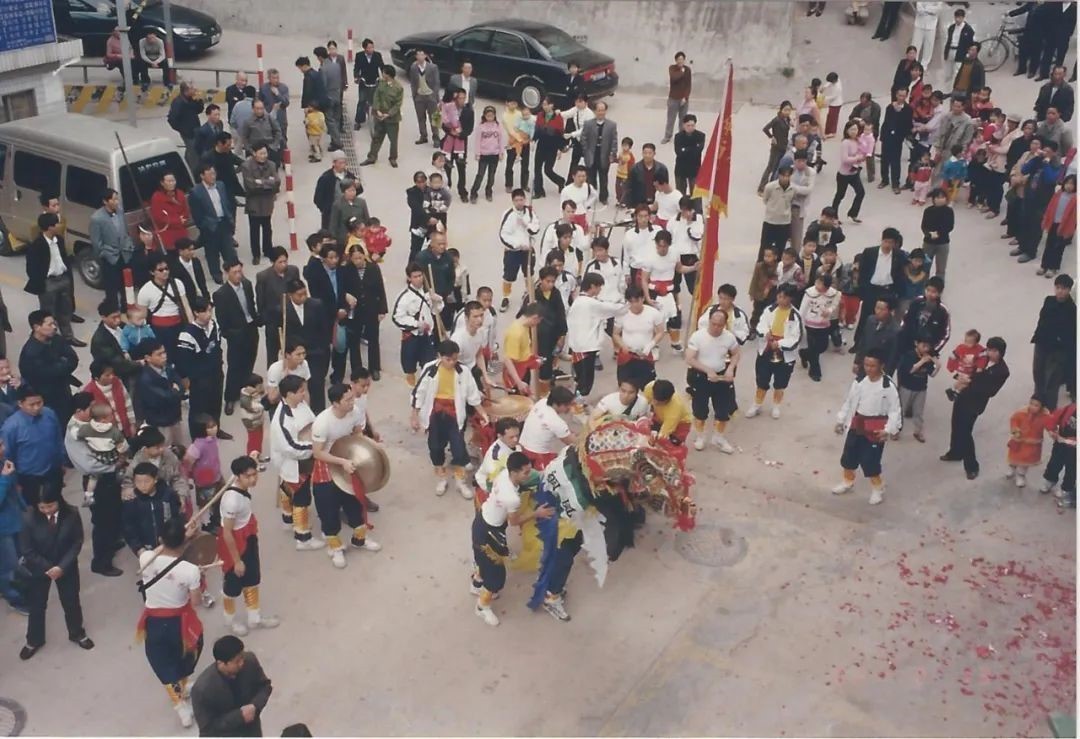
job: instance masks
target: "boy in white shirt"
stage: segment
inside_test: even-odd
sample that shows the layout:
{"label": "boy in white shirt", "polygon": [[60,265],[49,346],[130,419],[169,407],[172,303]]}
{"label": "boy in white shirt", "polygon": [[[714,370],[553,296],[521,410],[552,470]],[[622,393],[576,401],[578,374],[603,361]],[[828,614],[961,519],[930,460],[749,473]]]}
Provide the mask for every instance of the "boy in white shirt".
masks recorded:
{"label": "boy in white shirt", "polygon": [[648,205],[642,204],[636,207],[634,211],[634,226],[627,229],[623,238],[621,255],[623,263],[629,274],[629,284],[634,285],[640,284],[639,275],[643,263],[653,251],[656,235],[661,229],[651,223],[651,214]]}
{"label": "boy in white shirt", "polygon": [[598,191],[587,182],[588,173],[586,167],[579,165],[572,170],[572,181],[567,184],[560,193],[560,201],[571,200],[575,205],[575,213],[572,220],[586,232],[588,232],[594,208],[598,198]]}
{"label": "boy in white shirt", "polygon": [[627,312],[626,304],[608,303],[598,299],[604,284],[604,278],[596,273],[588,273],[582,279],[581,292],[567,313],[567,344],[573,359],[573,370],[576,386],[578,403],[584,403],[592,391],[595,378],[595,363],[600,350],[604,328],[608,321]]}
{"label": "boy in white shirt", "polygon": [[706,308],[698,320],[697,329],[707,328],[711,312],[715,309],[720,308],[726,311],[728,315],[728,330],[733,333],[741,347],[749,338],[750,332],[749,316],[734,304],[734,300],[737,296],[737,289],[733,285],[725,283],[718,288],[716,302]]}
{"label": "boy in white shirt", "polygon": [[533,252],[533,239],[540,230],[539,222],[531,206],[527,205],[527,199],[525,191],[519,188],[512,191],[512,207],[504,213],[500,224],[499,238],[503,248],[503,296],[499,310],[504,313],[509,307],[513,283],[517,280],[518,275],[525,276],[529,266],[528,261]]}
{"label": "boy in white shirt", "polygon": [[629,311],[616,319],[613,337],[617,360],[617,378],[620,383],[628,379],[643,387],[656,378],[655,363],[657,356],[657,344],[663,336],[665,328],[665,322],[662,315],[656,308],[645,303],[645,294],[640,285],[634,284],[628,287],[625,293]]}
{"label": "boy in white shirt", "polygon": [[680,214],[680,203],[684,196],[670,182],[666,172],[659,172],[654,179],[656,190],[652,207],[654,211],[656,223],[662,228],[667,228],[669,222],[673,220]]}
{"label": "boy in white shirt", "polygon": [[495,425],[496,439],[487,449],[474,475],[476,487],[475,503],[478,510],[487,498],[494,479],[505,465],[505,457],[511,453],[522,451],[519,442],[522,424],[517,418],[507,417],[498,419]]}
{"label": "boy in white shirt", "polygon": [[681,352],[680,333],[682,325],[680,306],[678,306],[675,279],[677,274],[697,271],[697,266],[688,266],[681,263],[679,256],[671,251],[671,233],[662,229],[656,234],[654,252],[642,262],[640,277],[642,289],[648,290],[649,302],[659,310],[666,321],[670,343],[673,350]]}
{"label": "boy in white shirt", "polygon": [[567,388],[560,386],[554,386],[548,397],[535,403],[525,420],[521,435],[521,443],[522,449],[538,472],[543,470],[549,462],[556,457],[563,447],[575,443],[576,438],[561,415],[570,412],[574,399],[574,394]]}
{"label": "boy in white shirt", "polygon": [[[574,220],[578,210],[573,200],[564,200],[562,204],[563,213],[560,219],[547,225],[542,232],[537,256],[539,263],[544,264],[548,254],[557,248],[563,251],[567,263],[567,267],[577,275],[580,275],[580,265],[589,246],[586,230]],[[568,242],[563,237],[567,231],[559,227],[564,225],[570,226],[570,237]]]}
{"label": "boy in white shirt", "polygon": [[592,420],[596,421],[606,416],[627,420],[633,422],[648,415],[651,410],[650,404],[640,392],[638,384],[633,379],[623,379],[619,384],[618,390],[603,397],[596,405],[592,413]]}

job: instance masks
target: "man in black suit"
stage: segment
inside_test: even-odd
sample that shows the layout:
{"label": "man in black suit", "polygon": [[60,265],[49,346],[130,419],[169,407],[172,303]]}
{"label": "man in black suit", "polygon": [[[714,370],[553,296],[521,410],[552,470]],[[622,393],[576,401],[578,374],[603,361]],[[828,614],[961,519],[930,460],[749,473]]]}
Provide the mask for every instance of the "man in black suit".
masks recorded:
{"label": "man in black suit", "polygon": [[1051,73],[1050,80],[1041,86],[1034,107],[1037,121],[1041,122],[1045,120],[1047,110],[1050,106],[1057,108],[1060,114],[1061,120],[1068,122],[1072,117],[1075,107],[1075,94],[1073,88],[1066,81],[1067,69],[1063,66],[1055,66]]}
{"label": "man in black suit", "polygon": [[388,313],[388,305],[383,277],[379,265],[368,260],[363,248],[354,246],[349,255],[349,263],[341,269],[345,276],[345,297],[350,309],[348,324],[349,336],[348,340],[350,361],[354,370],[364,366],[361,358],[360,339],[366,340],[368,347],[368,369],[373,380],[378,381],[381,375],[380,322]]}
{"label": "man in black suit", "polygon": [[[312,265],[304,271],[308,281],[308,290],[312,298],[319,302],[328,312],[331,332],[336,331],[339,325],[344,327],[348,314],[349,305],[346,300],[346,279],[345,270],[341,269],[341,250],[335,243],[323,245],[320,254],[321,264]],[[343,381],[348,353],[332,350],[330,355],[332,368],[330,376],[331,385]]]}
{"label": "man in black suit", "polygon": [[26,567],[33,576],[27,599],[29,613],[26,642],[19,655],[21,660],[29,660],[45,643],[45,614],[51,586],[55,582],[65,619],[69,640],[87,651],[95,646],[85,633],[79,594],[80,589],[78,559],[84,540],[83,526],[78,512],[63,501],[59,485],[49,485],[44,488],[39,503],[25,514],[22,531],[19,536],[20,552],[24,558]]}
{"label": "man in black suit", "polygon": [[43,310],[34,310],[28,316],[30,334],[19,355],[19,372],[24,382],[29,383],[40,393],[46,405],[56,413],[62,429],[65,429],[72,412],[72,387],[80,384],[72,376],[79,364],[79,359],[68,341],[57,334],[57,324],[51,313]]}
{"label": "man in black suit", "polygon": [[378,84],[383,64],[383,59],[380,53],[375,51],[373,41],[369,38],[365,38],[362,43],[362,51],[355,58],[353,72],[358,91],[358,102],[354,122],[354,130],[359,130],[366,121],[369,109],[372,104],[375,90]]}
{"label": "man in black suit", "polygon": [[329,228],[331,212],[335,202],[340,196],[342,183],[348,180],[356,181],[358,195],[362,194],[363,188],[357,176],[347,169],[347,157],[343,151],[339,150],[332,154],[332,166],[318,177],[314,193],[313,202],[320,212],[321,216],[321,228],[325,230]]}
{"label": "man in black suit", "polygon": [[74,338],[71,319],[73,314],[73,283],[71,277],[71,261],[62,238],[59,234],[60,219],[56,214],[48,212],[38,215],[37,224],[41,234],[29,244],[26,253],[26,271],[28,279],[25,288],[26,292],[38,296],[40,308],[53,314],[63,337],[76,347],[85,347],[86,343]]}
{"label": "man in black suit", "polygon": [[326,396],[325,392],[326,380],[330,362],[330,352],[331,330],[335,322],[328,308],[319,301],[310,297],[306,286],[299,278],[288,282],[287,289],[288,298],[286,302],[285,328],[287,341],[297,340],[305,346],[311,377],[308,383],[311,409],[317,413],[325,409]]}
{"label": "man in black suit", "polygon": [[280,358],[281,346],[280,331],[282,327],[282,300],[289,282],[299,279],[300,275],[298,267],[289,264],[289,253],[284,247],[276,246],[271,251],[271,266],[257,273],[254,291],[257,309],[260,321],[264,328],[266,351],[266,363],[268,367]]}
{"label": "man in black suit", "polygon": [[111,365],[123,382],[130,388],[142,365],[127,358],[124,354],[120,340],[122,318],[119,306],[111,298],[107,298],[98,305],[100,322],[90,340],[90,350],[93,360],[105,362]]}
{"label": "man in black suit", "polygon": [[213,295],[215,313],[221,333],[227,343],[225,383],[224,387],[225,415],[232,415],[236,403],[240,397],[240,392],[254,368],[259,343],[258,328],[261,324],[252,284],[243,274],[243,268],[239,261],[234,260],[224,264],[225,282]]}
{"label": "man in black suit", "polygon": [[223,184],[230,198],[235,202],[240,197],[244,197],[245,193],[236,170],[245,161],[235,154],[233,150],[233,136],[227,130],[217,134],[213,148],[202,156],[200,163],[209,164],[214,168],[218,182]]}
{"label": "man in black suit", "polygon": [[962,8],[957,8],[954,14],[954,23],[948,27],[943,55],[944,63],[943,76],[946,86],[951,85],[961,65],[967,56],[968,48],[975,42],[974,31],[971,25],[966,22],[966,11]]}
{"label": "man in black suit", "polygon": [[868,247],[861,252],[859,294],[862,302],[853,345],[848,353],[855,353],[855,348],[861,338],[865,322],[874,312],[878,299],[887,298],[891,305],[895,305],[904,282],[904,267],[907,261],[907,255],[901,248],[903,238],[897,229],[890,227],[883,230],[879,246]]}
{"label": "man in black suit", "polygon": [[436,219],[429,214],[425,206],[425,192],[427,185],[427,175],[422,171],[416,171],[413,177],[414,185],[406,190],[406,198],[410,213],[410,241],[409,262],[413,262],[422,248],[426,237],[430,229],[437,223]]}
{"label": "man in black suit", "polygon": [[201,261],[195,257],[195,244],[190,238],[182,237],[176,240],[176,251],[169,257],[170,275],[183,284],[185,293],[189,300],[194,297],[199,296],[209,299],[210,295],[207,286],[205,271]]}
{"label": "man in black suit", "polygon": [[1000,337],[991,337],[986,344],[988,363],[986,369],[969,376],[969,384],[956,395],[953,404],[949,450],[940,457],[940,461],[963,461],[967,478],[972,481],[978,476],[979,468],[973,434],[973,428],[978,416],[984,412],[990,399],[998,393],[1008,378],[1010,373],[1004,358],[1007,343]]}

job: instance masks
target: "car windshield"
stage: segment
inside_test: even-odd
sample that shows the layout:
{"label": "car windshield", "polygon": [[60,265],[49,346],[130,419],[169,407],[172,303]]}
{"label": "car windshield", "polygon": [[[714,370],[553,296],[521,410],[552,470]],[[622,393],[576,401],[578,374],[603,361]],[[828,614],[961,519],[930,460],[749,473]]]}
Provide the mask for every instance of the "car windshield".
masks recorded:
{"label": "car windshield", "polygon": [[151,195],[159,186],[160,179],[166,171],[175,174],[178,189],[187,193],[192,188],[192,180],[183,160],[177,152],[168,152],[131,163],[138,183],[138,193],[136,193],[128,166],[121,167],[119,175],[121,196],[125,211],[132,212],[139,209],[141,197],[148,203]]}
{"label": "car windshield", "polygon": [[532,30],[528,33],[542,46],[547,49],[553,58],[561,58],[585,50],[585,47],[568,34],[561,30],[553,27]]}

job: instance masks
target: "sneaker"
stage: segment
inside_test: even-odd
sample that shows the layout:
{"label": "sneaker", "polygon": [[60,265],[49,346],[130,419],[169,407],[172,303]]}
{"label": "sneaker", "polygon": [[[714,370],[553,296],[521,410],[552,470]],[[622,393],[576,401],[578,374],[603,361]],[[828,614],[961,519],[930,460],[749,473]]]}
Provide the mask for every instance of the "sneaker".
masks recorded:
{"label": "sneaker", "polygon": [[729,454],[733,454],[735,450],[733,446],[729,443],[723,435],[716,435],[712,441],[713,445],[717,446],[722,453]]}
{"label": "sneaker", "polygon": [[883,502],[884,494],[884,486],[880,487],[876,487],[872,488],[869,500],[869,505],[877,505]]}
{"label": "sneaker", "polygon": [[681,343],[673,342],[672,344],[671,342],[671,347],[672,351],[677,352],[681,352],[683,349]]}
{"label": "sneaker", "polygon": [[1038,276],[1042,276],[1046,274],[1047,270],[1044,268],[1040,267],[1036,272],[1037,277]]}
{"label": "sneaker", "polygon": [[472,500],[474,496],[474,492],[471,486],[467,483],[465,479],[456,479],[455,482],[457,490],[462,497],[467,500]]}
{"label": "sneaker", "polygon": [[500,622],[497,616],[490,607],[483,607],[477,604],[473,612],[489,626],[498,626]]}
{"label": "sneaker", "polygon": [[193,725],[193,709],[191,704],[186,699],[175,706],[182,727],[189,728]]}
{"label": "sneaker", "polygon": [[94,493],[85,490],[83,500],[82,507],[87,508],[93,506],[95,502],[95,498]]}
{"label": "sneaker", "polygon": [[381,545],[369,537],[366,537],[362,544],[359,545],[353,544],[354,547],[372,552],[377,552],[383,549]]}
{"label": "sneaker", "polygon": [[296,551],[312,551],[324,548],[326,544],[324,540],[313,537],[304,541],[298,540],[295,543],[295,547]]}
{"label": "sneaker", "polygon": [[1054,278],[1058,274],[1058,270],[1050,269],[1046,271],[1044,278],[1050,279]]}
{"label": "sneaker", "polygon": [[24,603],[16,601],[17,602],[10,602],[9,600],[8,605],[11,610],[17,614],[23,616],[29,616],[29,609]]}
{"label": "sneaker", "polygon": [[751,418],[755,417],[759,414],[761,410],[761,406],[756,404],[752,404],[747,410],[744,415],[747,418]]}
{"label": "sneaker", "polygon": [[1011,256],[1015,257],[1019,256],[1023,253],[1021,249],[1017,248],[1014,249],[1013,249],[1009,252],[1009,256]]}
{"label": "sneaker", "polygon": [[1010,466],[1003,476],[1007,479],[1012,479],[1016,471],[1014,467]]}
{"label": "sneaker", "polygon": [[854,483],[851,483],[844,481],[832,488],[832,494],[837,495],[841,495],[849,493],[854,490]]}
{"label": "sneaker", "polygon": [[279,618],[275,616],[260,616],[260,618],[251,622],[251,628],[258,629],[273,629],[278,627],[281,623]]}
{"label": "sneaker", "polygon": [[706,444],[706,440],[704,434],[700,434],[695,438],[693,445],[694,449],[698,451],[704,451]]}
{"label": "sneaker", "polygon": [[555,597],[550,599],[546,598],[543,604],[544,610],[557,620],[563,622],[567,622],[572,619],[565,609],[564,603],[561,597]]}
{"label": "sneaker", "polygon": [[1053,481],[1047,480],[1044,478],[1041,482],[1039,488],[1039,493],[1046,494],[1055,488],[1055,484]]}
{"label": "sneaker", "polygon": [[781,415],[781,411],[779,406],[773,406],[771,410],[771,417],[774,419],[779,419]]}
{"label": "sneaker", "polygon": [[504,297],[501,301],[499,311],[501,312],[505,312],[509,309],[510,301],[508,297]]}
{"label": "sneaker", "polygon": [[482,583],[478,583],[475,579],[470,578],[470,584],[469,591],[471,595],[475,596],[479,596],[482,588]]}
{"label": "sneaker", "polygon": [[445,478],[441,478],[437,483],[435,488],[435,492],[437,496],[441,496],[445,494],[448,488],[448,480]]}
{"label": "sneaker", "polygon": [[257,468],[259,472],[265,472],[268,468],[268,467],[267,463],[260,462],[257,464]]}
{"label": "sneaker", "polygon": [[1025,475],[1018,473],[1015,477],[1015,484],[1017,488],[1022,488],[1026,487],[1026,479]]}
{"label": "sneaker", "polygon": [[248,626],[244,623],[240,621],[235,621],[228,627],[235,636],[242,637],[248,635]]}
{"label": "sneaker", "polygon": [[204,591],[201,595],[201,603],[204,608],[209,609],[213,608],[215,604],[215,600],[209,593]]}
{"label": "sneaker", "polygon": [[328,555],[331,559],[334,567],[340,569],[344,569],[347,565],[343,549],[337,549],[335,550],[328,550]]}
{"label": "sneaker", "polygon": [[1057,506],[1062,509],[1076,509],[1076,502],[1075,497],[1071,496],[1066,496],[1058,499],[1057,502]]}

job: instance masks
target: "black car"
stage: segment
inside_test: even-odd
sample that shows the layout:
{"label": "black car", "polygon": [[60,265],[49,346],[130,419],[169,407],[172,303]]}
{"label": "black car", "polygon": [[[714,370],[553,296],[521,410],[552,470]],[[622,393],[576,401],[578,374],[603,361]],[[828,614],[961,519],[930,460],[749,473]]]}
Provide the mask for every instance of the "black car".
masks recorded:
{"label": "black car", "polygon": [[439,67],[442,84],[447,85],[450,75],[458,73],[464,61],[471,62],[479,85],[479,92],[500,99],[515,99],[525,106],[538,108],[543,97],[550,96],[560,106],[571,104],[567,99],[568,65],[573,62],[579,66],[581,78],[580,90],[591,99],[614,94],[618,81],[613,58],[585,47],[561,29],[547,24],[524,20],[510,19],[478,24],[457,32],[430,32],[415,34],[399,39],[391,51],[393,63],[405,70],[414,60],[415,51],[422,49]]}
{"label": "black car", "polygon": [[[104,55],[107,39],[117,26],[116,9],[114,0],[52,0],[58,34],[83,40],[85,55]],[[173,29],[174,54],[177,58],[190,57],[219,43],[222,35],[221,27],[210,15],[171,2],[170,12]],[[130,37],[134,42],[144,37],[149,30],[154,30],[159,38],[165,39],[164,11],[161,0],[148,0],[140,13],[136,16],[129,11],[129,24],[132,29]]]}

